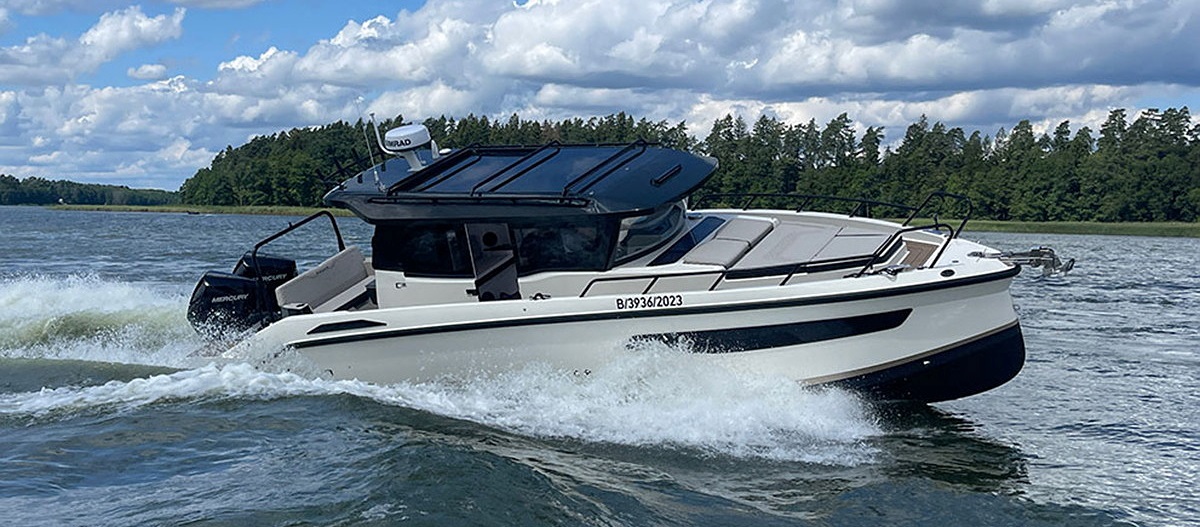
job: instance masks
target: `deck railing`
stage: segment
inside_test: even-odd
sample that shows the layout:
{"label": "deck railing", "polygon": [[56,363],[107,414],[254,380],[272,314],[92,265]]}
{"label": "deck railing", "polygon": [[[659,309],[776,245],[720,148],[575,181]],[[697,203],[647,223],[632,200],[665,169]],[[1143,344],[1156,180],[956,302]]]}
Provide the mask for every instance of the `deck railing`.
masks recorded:
{"label": "deck railing", "polygon": [[[701,196],[694,201],[693,208],[700,209],[706,205],[713,206],[727,205],[731,208],[746,210],[753,208],[756,203],[768,202],[769,207],[780,207],[797,212],[813,211],[830,212],[839,212],[818,208],[813,208],[813,204],[834,202],[854,205],[848,212],[840,212],[852,217],[874,217],[871,213],[872,208],[888,208],[900,211],[903,216],[916,211],[916,207],[868,199],[814,194],[778,193],[718,193]],[[786,205],[774,205],[781,202]]]}
{"label": "deck railing", "polygon": [[940,231],[945,228],[950,235],[945,236],[939,245],[934,257],[925,267],[934,267],[950,243],[957,235],[954,229],[948,224],[936,222],[932,224],[912,226],[907,226],[894,232],[877,248],[872,257],[860,271],[852,275],[856,277],[862,276],[870,270],[871,266],[875,265],[884,253],[889,252],[894,244],[898,244],[905,233],[932,229]]}
{"label": "deck railing", "polygon": [[[791,203],[785,208],[798,212],[812,211],[844,213],[851,217],[875,218],[874,209],[890,209],[899,213],[906,218],[902,225],[907,227],[915,220],[922,217],[932,205],[944,203],[951,199],[960,207],[966,207],[957,229],[951,229],[951,238],[958,237],[973,213],[973,204],[968,196],[941,191],[936,191],[929,194],[918,207],[862,198],[812,194],[784,193],[722,193],[703,195],[694,200],[693,209],[701,209],[713,202],[712,206],[726,205],[733,209],[750,210],[755,204],[765,201],[773,203]],[[813,205],[823,203],[843,203],[853,205],[848,213],[813,207]],[[934,212],[931,216],[935,225],[939,224],[938,214]]]}

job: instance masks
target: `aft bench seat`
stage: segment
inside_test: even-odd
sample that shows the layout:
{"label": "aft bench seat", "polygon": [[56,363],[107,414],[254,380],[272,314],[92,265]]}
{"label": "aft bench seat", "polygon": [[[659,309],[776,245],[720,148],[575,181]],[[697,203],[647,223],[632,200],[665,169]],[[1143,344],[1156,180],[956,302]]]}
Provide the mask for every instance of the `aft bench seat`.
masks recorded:
{"label": "aft bench seat", "polygon": [[314,313],[334,311],[346,306],[361,295],[367,292],[367,288],[373,279],[361,250],[355,246],[349,246],[315,267],[306,271],[278,287],[275,292],[279,306],[290,306],[293,310],[298,305],[305,304]]}

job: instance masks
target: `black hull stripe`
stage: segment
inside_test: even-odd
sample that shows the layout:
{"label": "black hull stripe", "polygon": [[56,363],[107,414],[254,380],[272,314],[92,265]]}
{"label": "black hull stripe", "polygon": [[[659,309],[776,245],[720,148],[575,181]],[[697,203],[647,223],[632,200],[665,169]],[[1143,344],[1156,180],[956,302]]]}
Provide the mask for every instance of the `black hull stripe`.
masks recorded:
{"label": "black hull stripe", "polygon": [[735,353],[793,346],[868,334],[893,329],[902,325],[911,313],[912,308],[894,311],[834,319],[762,326],[728,329],[642,335],[634,336],[633,341],[656,341],[672,344],[686,341],[691,352],[715,354]]}
{"label": "black hull stripe", "polygon": [[374,327],[386,326],[386,323],[369,320],[353,320],[343,322],[323,324],[311,329],[308,334],[313,334],[343,331],[357,329],[364,329]]}
{"label": "black hull stripe", "polygon": [[1009,279],[1021,272],[1018,265],[1004,270],[988,274],[874,291],[857,292],[806,298],[794,298],[728,305],[715,305],[641,310],[617,310],[577,315],[568,315],[448,324],[429,327],[390,330],[367,333],[326,337],[292,342],[290,346],[299,349],[328,345],[441,333],[554,324],[644,318],[669,317],[702,314],[715,314],[818,305],[867,300],[949,289]]}

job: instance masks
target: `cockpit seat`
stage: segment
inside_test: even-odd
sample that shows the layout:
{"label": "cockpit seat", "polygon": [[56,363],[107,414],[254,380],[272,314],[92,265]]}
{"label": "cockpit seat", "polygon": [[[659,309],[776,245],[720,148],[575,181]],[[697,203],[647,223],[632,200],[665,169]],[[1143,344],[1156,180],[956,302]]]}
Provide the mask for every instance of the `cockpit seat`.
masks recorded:
{"label": "cockpit seat", "polygon": [[361,250],[355,246],[349,246],[320,264],[306,271],[278,287],[275,292],[278,304],[283,307],[285,313],[310,311],[314,313],[336,311],[352,304],[369,291],[368,286],[373,279]]}

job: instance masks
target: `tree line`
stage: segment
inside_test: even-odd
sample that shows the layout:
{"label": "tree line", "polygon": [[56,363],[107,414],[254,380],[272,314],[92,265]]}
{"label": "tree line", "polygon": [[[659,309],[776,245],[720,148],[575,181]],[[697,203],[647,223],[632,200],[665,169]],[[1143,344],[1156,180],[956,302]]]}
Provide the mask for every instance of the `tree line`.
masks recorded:
{"label": "tree line", "polygon": [[[360,120],[353,124],[341,121],[317,128],[298,128],[268,136],[261,136],[238,148],[228,147],[215,157],[210,167],[203,168],[181,185],[180,196],[184,204],[242,206],[251,205],[318,206],[324,193],[334,184],[383,159],[373,131]],[[567,143],[594,143],[627,142],[642,138],[676,148],[693,149],[697,142],[687,134],[685,125],[634,119],[622,113],[602,118],[565,120],[557,123],[523,120],[514,115],[509,120],[497,120],[471,115],[461,119],[443,117],[425,120],[424,124],[440,147],[462,147],[474,144],[496,144],[505,145],[542,144],[552,141]],[[400,116],[378,123],[381,132],[404,123]]]}
{"label": "tree line", "polygon": [[[922,118],[907,127],[899,141],[888,147],[883,127],[868,127],[859,134],[854,123],[845,113],[825,123],[788,124],[772,116],[761,116],[752,125],[730,114],[716,121],[704,139],[692,138],[684,122],[652,121],[621,113],[584,120],[576,118],[556,122],[469,115],[460,119],[444,117],[423,121],[441,147],[461,147],[474,144],[611,143],[641,139],[716,157],[721,167],[698,193],[799,193],[857,197],[902,204],[918,204],[930,191],[943,190],[971,197],[976,218],[1036,221],[1194,221],[1200,216],[1200,127],[1192,124],[1188,108],[1143,111],[1132,122],[1124,109],[1113,109],[1097,133],[1085,126],[1074,131],[1066,120],[1049,133],[1037,134],[1027,119],[990,137]],[[228,148],[184,184],[180,194],[184,203],[227,205],[317,205],[329,182],[381,158],[372,135],[366,140],[362,121],[354,124],[339,122],[321,128],[297,129],[255,139],[240,148]],[[385,130],[404,121],[398,116],[379,125]]]}
{"label": "tree line", "polygon": [[1069,121],[1060,122],[1051,133],[1036,134],[1028,119],[991,137],[921,119],[909,126],[895,148],[884,148],[883,129],[869,126],[860,137],[845,113],[821,127],[815,121],[791,126],[765,115],[749,127],[741,119],[728,116],[717,121],[699,149],[722,160],[721,169],[704,189],[719,192],[790,192],[860,197],[895,203],[917,204],[931,191],[943,190],[968,196],[975,206],[975,218],[1033,221],[1196,221],[1200,213],[1200,126],[1193,125],[1187,108],[1144,111],[1130,123],[1124,109],[1112,110],[1097,135],[1086,126],[1072,133]]}
{"label": "tree line", "polygon": [[38,177],[30,177],[19,179],[10,175],[0,174],[0,205],[46,205],[59,203],[93,205],[128,205],[133,206],[156,205],[166,205],[178,203],[179,198],[176,192],[154,189],[134,189],[124,186],[79,183],[59,180],[49,180]]}
{"label": "tree line", "polygon": [[[469,115],[463,118],[440,117],[423,121],[440,146],[453,148],[477,144],[616,143],[641,139],[718,158],[721,166],[697,194],[758,193],[797,193],[857,197],[892,203],[917,204],[931,191],[942,190],[971,197],[975,218],[1035,221],[1196,221],[1200,216],[1200,126],[1193,125],[1188,108],[1142,111],[1132,120],[1124,109],[1112,110],[1098,131],[1061,122],[1049,133],[1036,133],[1027,119],[989,136],[921,118],[906,128],[898,141],[888,141],[883,127],[867,127],[861,132],[845,113],[825,123],[789,124],[769,115],[749,123],[731,114],[717,120],[702,140],[689,135],[685,122],[652,121],[622,113],[588,119],[570,119],[554,122]],[[239,147],[228,147],[183,184],[176,197],[183,204],[320,206],[323,194],[333,184],[382,159],[373,134],[361,120],[355,123],[340,121],[322,127],[298,128],[256,138]],[[18,183],[20,188],[40,188],[64,183],[31,178]],[[9,191],[15,178],[0,179],[0,203],[11,203]],[[399,116],[379,123],[382,131],[404,122]],[[106,194],[106,200],[133,199],[130,194]],[[69,200],[84,202],[83,191],[78,190]],[[44,199],[39,203],[54,202],[62,192]]]}
{"label": "tree line", "polygon": [[[335,183],[326,176],[344,163],[356,165],[352,160],[357,156],[362,160],[381,159],[376,146],[370,153],[365,148],[362,120],[353,125],[342,121],[319,127],[297,128],[251,139],[248,143],[236,148],[229,146],[215,156],[209,167],[200,168],[195,175],[185,181],[179,191],[181,202],[185,204],[231,206],[320,206],[323,195]],[[388,120],[382,126],[395,126],[396,122]]]}

